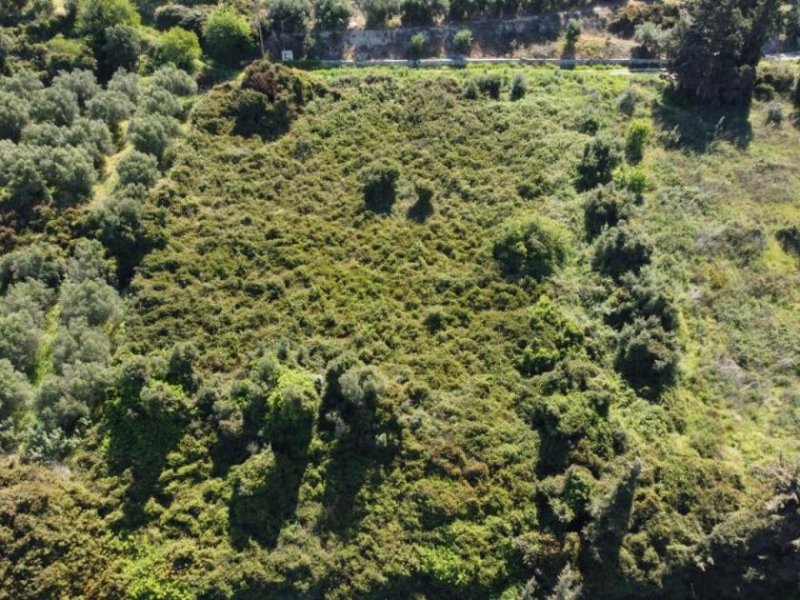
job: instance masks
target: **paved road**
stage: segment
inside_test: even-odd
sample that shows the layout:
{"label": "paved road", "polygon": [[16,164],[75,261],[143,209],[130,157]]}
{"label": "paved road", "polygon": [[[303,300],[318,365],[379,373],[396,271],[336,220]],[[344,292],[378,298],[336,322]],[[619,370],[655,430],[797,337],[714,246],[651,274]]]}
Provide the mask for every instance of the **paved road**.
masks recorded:
{"label": "paved road", "polygon": [[[611,71],[620,74],[629,72],[630,70],[656,72],[664,71],[666,66],[666,60],[655,59],[614,58],[606,59],[569,59],[525,57],[517,58],[441,58],[423,59],[418,61],[401,59],[384,59],[348,60],[344,59],[322,60],[318,61],[321,65],[333,67],[340,66],[412,66],[420,67],[463,66],[473,64],[518,64],[535,66],[540,65],[552,65],[563,68],[578,66],[615,66],[621,69]],[[764,60],[771,61],[792,61],[800,59],[800,53],[765,54]]]}

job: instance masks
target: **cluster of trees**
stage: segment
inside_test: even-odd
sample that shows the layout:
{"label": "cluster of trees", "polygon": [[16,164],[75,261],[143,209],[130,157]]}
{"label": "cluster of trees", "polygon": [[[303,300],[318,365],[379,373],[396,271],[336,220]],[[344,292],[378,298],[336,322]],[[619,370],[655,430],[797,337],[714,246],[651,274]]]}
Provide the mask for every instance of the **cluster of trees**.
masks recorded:
{"label": "cluster of trees", "polygon": [[624,153],[622,143],[601,132],[588,141],[578,168],[577,188],[586,192],[584,207],[584,224],[587,238],[594,243],[591,263],[593,270],[612,280],[612,291],[603,310],[606,322],[618,331],[615,367],[641,394],[656,399],[661,391],[672,383],[676,376],[679,356],[677,337],[678,318],[666,285],[663,281],[655,279],[647,268],[654,255],[654,244],[635,222],[635,207],[643,201],[643,185],[631,184],[629,179],[615,177],[615,170],[626,156],[629,163],[638,163],[642,159],[650,129],[649,123],[634,120],[629,126]]}
{"label": "cluster of trees", "polygon": [[670,68],[676,76],[678,93],[688,100],[704,106],[747,106],[751,100],[756,79],[756,68],[768,37],[775,29],[781,2],[774,0],[747,1],[743,0],[700,0],[689,5],[689,10],[677,24],[669,49]]}
{"label": "cluster of trees", "polygon": [[87,200],[106,156],[113,152],[118,123],[108,117],[109,109],[119,110],[114,92],[101,89],[90,71],[60,72],[46,88],[33,72],[21,71],[13,76],[0,78],[0,192],[6,203],[5,212],[15,214],[17,218],[29,219],[36,208],[53,202],[59,205],[78,203]]}
{"label": "cluster of trees", "polygon": [[[115,216],[98,216],[100,236],[111,249],[117,249],[128,236],[122,233],[134,224],[128,222],[120,231],[119,220],[126,213],[126,222],[141,209],[131,210],[130,201],[135,198],[137,207],[157,177],[159,165],[163,163],[166,149],[179,130],[185,111],[180,97],[196,94],[196,84],[190,76],[172,65],[167,65],[154,73],[148,86],[141,90],[138,76],[120,68],[102,88],[91,71],[82,70],[58,73],[47,88],[31,71],[21,71],[12,76],[0,77],[0,196],[4,201],[5,222],[15,222],[18,229],[35,218],[49,205],[63,206],[87,201],[107,156],[126,141],[130,141],[135,150],[120,161],[119,182],[113,198],[103,210],[116,212]],[[130,119],[127,137],[123,139],[121,123]],[[126,252],[115,252],[124,263]]]}
{"label": "cluster of trees", "polygon": [[[4,255],[0,261],[0,377],[0,415],[2,434],[0,441],[5,452],[17,448],[26,460],[58,460],[72,448],[90,416],[107,397],[112,381],[111,361],[114,331],[121,318],[121,301],[115,287],[114,263],[108,260],[103,246],[95,240],[78,239],[68,259],[59,247],[44,243],[29,245]],[[49,333],[51,317],[57,313],[58,317],[55,333]]]}

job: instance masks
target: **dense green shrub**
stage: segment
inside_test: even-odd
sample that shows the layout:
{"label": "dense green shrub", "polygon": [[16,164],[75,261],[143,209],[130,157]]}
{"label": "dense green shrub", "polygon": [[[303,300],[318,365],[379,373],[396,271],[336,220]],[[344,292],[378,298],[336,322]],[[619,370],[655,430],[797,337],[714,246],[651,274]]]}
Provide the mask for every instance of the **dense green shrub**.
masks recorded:
{"label": "dense green shrub", "polygon": [[119,69],[125,69],[131,71],[135,71],[140,57],[143,51],[142,41],[136,28],[125,24],[118,24],[106,29],[104,33],[105,40],[102,47],[102,63],[106,72],[110,74],[115,72]]}
{"label": "dense green shrub", "polygon": [[449,8],[449,4],[448,0],[402,0],[401,4],[402,24],[408,26],[430,25],[447,14]]}
{"label": "dense green shrub", "polygon": [[13,141],[19,141],[21,133],[29,118],[28,104],[22,99],[9,92],[0,91],[0,139],[9,139]]}
{"label": "dense green shrub", "polygon": [[45,312],[52,304],[55,297],[54,290],[41,281],[30,279],[9,286],[5,294],[0,301],[0,314],[7,316],[13,313],[28,313],[37,327],[41,328],[45,326]]}
{"label": "dense green shrub", "polygon": [[196,391],[198,382],[195,370],[195,364],[199,355],[197,348],[190,342],[188,343],[179,343],[174,345],[169,355],[167,368],[166,379],[170,384],[181,386],[188,394]]}
{"label": "dense green shrub", "polygon": [[578,19],[572,18],[567,23],[565,29],[565,40],[568,48],[574,48],[582,32],[582,22]]}
{"label": "dense green shrub", "polygon": [[133,274],[133,270],[148,247],[148,239],[145,234],[144,221],[144,212],[142,200],[131,195],[129,187],[111,196],[110,200],[92,214],[90,220],[90,226],[94,233],[108,250],[109,254],[117,260],[118,266],[118,277],[121,283],[125,284]]}
{"label": "dense green shrub", "polygon": [[636,26],[634,36],[634,40],[637,42],[636,55],[642,58],[661,58],[666,48],[668,33],[658,25],[650,21],[647,21]]}
{"label": "dense green shrub", "polygon": [[189,74],[171,64],[161,67],[150,77],[150,83],[151,87],[157,87],[177,96],[190,96],[197,93],[197,83]]}
{"label": "dense green shrub", "polygon": [[625,149],[626,159],[632,163],[639,163],[643,158],[645,145],[652,132],[652,127],[648,122],[641,120],[635,120],[630,125],[626,137]]}
{"label": "dense green shrub", "polygon": [[796,225],[779,229],[776,233],[776,237],[781,246],[786,252],[791,252],[800,258],[800,226]]}
{"label": "dense green shrub", "polygon": [[208,16],[209,9],[214,7],[207,5],[201,5],[194,7],[186,6],[182,4],[171,3],[166,5],[158,6],[154,12],[154,19],[156,27],[163,31],[176,26],[189,30],[201,35],[204,23]]}
{"label": "dense green shrub", "polygon": [[32,398],[32,392],[31,387],[24,375],[16,371],[12,363],[8,360],[4,358],[0,358],[0,420],[5,419],[12,416],[20,409],[29,405]]}
{"label": "dense green shrub", "polygon": [[322,29],[335,31],[346,30],[354,13],[354,9],[351,0],[316,0],[314,7],[314,13],[318,26]]}
{"label": "dense green shrub", "polygon": [[116,71],[107,85],[107,90],[113,92],[119,92],[126,96],[131,103],[135,105],[137,103],[139,95],[139,77],[134,73],[130,73],[124,69],[120,69]]}
{"label": "dense green shrub", "polygon": [[201,56],[201,51],[199,41],[197,36],[194,32],[188,31],[179,27],[174,27],[166,31],[162,36],[159,51],[159,60],[161,64],[171,63],[192,74],[197,68],[197,63]]}
{"label": "dense green shrub", "polygon": [[52,189],[52,198],[62,204],[73,204],[88,200],[92,192],[92,187],[98,176],[91,155],[81,148],[69,147],[62,148],[52,148],[44,155],[42,168],[46,178]]}
{"label": "dense green shrub", "polygon": [[636,319],[633,323],[625,325],[620,333],[618,349],[615,360],[615,366],[620,372],[639,392],[651,397],[657,396],[662,389],[673,383],[676,377],[679,357],[677,343],[674,335],[665,331],[656,317],[645,319]]}
{"label": "dense green shrub", "polygon": [[67,38],[59,35],[49,40],[46,46],[46,62],[45,67],[48,75],[53,76],[60,71],[70,71],[74,69],[92,70],[96,69],[96,60],[91,47],[82,40]]}
{"label": "dense green shrub", "polygon": [[119,318],[122,308],[120,299],[115,289],[104,282],[92,279],[87,279],[78,283],[67,281],[61,287],[59,298],[62,318],[67,323],[76,319],[85,319],[88,325],[93,327],[115,322]]}
{"label": "dense green shrub", "polygon": [[389,213],[395,203],[397,182],[400,172],[399,165],[393,161],[384,160],[374,163],[361,171],[360,176],[365,206],[372,211],[378,213]]}
{"label": "dense green shrub", "polygon": [[654,318],[662,328],[669,333],[678,330],[679,316],[671,293],[666,282],[648,271],[644,271],[638,276],[633,273],[626,273],[620,279],[620,284],[608,299],[603,307],[604,320],[614,328],[620,329],[625,325],[639,319],[649,320]]}
{"label": "dense green shrub", "polygon": [[149,187],[153,185],[158,177],[158,168],[157,157],[134,150],[129,154],[122,158],[118,164],[117,171],[119,178],[119,184],[123,187],[132,184],[139,184]]}
{"label": "dense green shrub", "polygon": [[375,414],[379,400],[386,390],[386,380],[380,372],[373,367],[361,365],[354,365],[340,376],[338,382],[339,397],[333,411],[328,413],[326,417],[334,426],[334,437],[338,439],[348,438],[359,443],[370,443],[374,434],[375,420]]}
{"label": "dense green shrub", "polygon": [[82,107],[98,93],[100,92],[101,88],[98,84],[94,75],[90,70],[73,70],[68,72],[64,71],[59,72],[54,78],[51,85],[54,87],[59,87],[70,91],[75,94],[79,104]]}
{"label": "dense green shrub", "polygon": [[512,80],[510,91],[510,99],[514,101],[522,99],[527,94],[527,80],[523,73],[517,73]]}
{"label": "dense green shrub", "polygon": [[11,53],[13,43],[11,39],[5,32],[0,29],[0,76],[5,74],[9,71],[8,59]]}
{"label": "dense green shrub", "polygon": [[177,97],[165,89],[157,86],[150,86],[145,91],[140,98],[139,107],[139,114],[151,116],[159,115],[179,119],[183,117],[183,107]]}
{"label": "dense green shrub", "polygon": [[470,54],[473,42],[473,35],[471,30],[467,29],[461,29],[453,37],[453,45],[457,52],[463,55],[468,55]]}
{"label": "dense green shrub", "polygon": [[649,264],[653,251],[653,244],[646,236],[630,226],[610,227],[601,234],[596,243],[592,260],[592,268],[599,272],[617,279],[629,271],[637,275],[642,267]]}
{"label": "dense green shrub", "polygon": [[76,363],[103,365],[107,364],[111,358],[111,342],[108,336],[98,328],[88,326],[84,319],[78,318],[71,321],[65,326],[60,326],[53,341],[52,352],[53,367],[56,373],[60,375],[65,373],[67,367]]}
{"label": "dense green shrub", "polygon": [[706,106],[747,106],[751,100],[756,77],[756,67],[762,55],[762,50],[778,14],[779,3],[772,0],[764,0],[743,4],[734,1],[700,0],[689,5],[686,15],[677,23],[673,40],[669,48],[670,69],[675,76],[677,93],[687,100]]}
{"label": "dense green shrub", "polygon": [[18,370],[25,373],[32,374],[36,366],[40,339],[40,333],[31,315],[27,312],[18,312],[0,317],[0,359],[7,359]]}
{"label": "dense green shrub", "polygon": [[778,126],[781,125],[784,119],[784,114],[782,105],[778,102],[770,102],[767,107],[766,123]]}
{"label": "dense green shrub", "polygon": [[465,20],[479,15],[484,8],[486,8],[485,4],[477,0],[450,0],[449,5],[449,16],[452,20],[459,21]]}
{"label": "dense green shrub", "polygon": [[102,46],[105,40],[104,36],[107,29],[116,25],[126,25],[134,27],[139,24],[140,18],[135,8],[129,0],[79,0],[75,28],[78,34],[89,36],[98,47]]}
{"label": "dense green shrub", "polygon": [[174,119],[170,117],[156,114],[148,117],[138,116],[132,119],[127,132],[129,140],[138,151],[155,156],[160,160],[171,141],[179,132],[179,123]]}
{"label": "dense green shrub", "polygon": [[33,120],[41,122],[51,122],[60,126],[70,125],[79,113],[78,99],[75,93],[67,89],[59,87],[50,87],[37,92],[30,103],[30,115]]}
{"label": "dense green shrub", "polygon": [[101,92],[87,104],[87,114],[93,119],[99,120],[105,123],[112,132],[118,133],[121,122],[129,118],[133,113],[135,107],[128,97],[122,93],[113,89],[109,89]]}
{"label": "dense green shrub", "polygon": [[486,73],[481,75],[470,78],[465,82],[464,93],[465,97],[472,99],[476,99],[481,95],[497,100],[500,96],[502,85],[502,80],[499,75]]}
{"label": "dense green shrub", "polygon": [[594,239],[606,228],[616,226],[620,220],[627,217],[634,199],[628,194],[617,189],[613,184],[599,186],[589,192],[584,205],[584,226],[588,239]]}
{"label": "dense green shrub", "polygon": [[416,33],[410,38],[408,46],[408,53],[411,58],[416,60],[421,58],[427,53],[427,38],[425,34],[421,32]]}
{"label": "dense green shrub", "polygon": [[232,65],[247,57],[253,51],[253,34],[252,29],[248,21],[233,9],[228,7],[220,7],[210,14],[203,27],[203,44],[207,52],[213,59],[222,63]]}
{"label": "dense green shrub", "polygon": [[577,169],[578,178],[576,184],[579,190],[588,190],[599,185],[611,183],[613,171],[622,161],[622,149],[619,141],[606,135],[598,134],[585,144],[581,160]]}
{"label": "dense green shrub", "polygon": [[640,92],[634,87],[630,85],[617,99],[617,106],[622,113],[628,116],[632,116],[640,99]]}
{"label": "dense green shrub", "polygon": [[77,241],[74,248],[66,270],[67,279],[73,282],[78,283],[88,279],[93,279],[114,284],[114,262],[106,258],[105,250],[101,243],[96,240],[82,238]]}
{"label": "dense green shrub", "polygon": [[58,286],[63,276],[66,264],[61,250],[55,245],[47,243],[35,243],[20,248],[0,256],[0,290],[5,290],[9,285],[30,280],[40,281],[46,285],[53,288]]}
{"label": "dense green shrub", "polygon": [[493,255],[505,275],[511,277],[523,277],[528,276],[540,280],[548,276],[565,263],[567,248],[564,234],[557,224],[542,217],[530,219],[517,219],[506,225],[502,234],[494,243]]}
{"label": "dense green shrub", "polygon": [[307,31],[312,12],[312,8],[309,0],[270,0],[267,4],[267,26],[270,31],[280,38],[283,35],[302,35]]}
{"label": "dense green shrub", "polygon": [[363,0],[361,4],[361,8],[365,15],[367,27],[374,28],[385,26],[388,21],[400,13],[401,7],[400,0]]}
{"label": "dense green shrub", "polygon": [[619,189],[625,191],[630,192],[639,203],[643,200],[643,196],[650,186],[649,178],[645,169],[640,166],[623,165],[614,172],[613,179],[614,185]]}
{"label": "dense green shrub", "polygon": [[313,424],[316,418],[320,401],[312,379],[307,373],[286,369],[278,375],[275,387],[267,399],[268,412],[266,424],[270,441],[274,450],[295,457],[304,454],[311,439]]}

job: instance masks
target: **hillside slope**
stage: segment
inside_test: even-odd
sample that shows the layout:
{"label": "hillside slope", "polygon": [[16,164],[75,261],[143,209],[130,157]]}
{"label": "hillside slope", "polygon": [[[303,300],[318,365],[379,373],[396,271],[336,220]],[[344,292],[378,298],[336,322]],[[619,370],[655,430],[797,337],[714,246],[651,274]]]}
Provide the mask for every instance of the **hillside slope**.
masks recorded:
{"label": "hillside slope", "polygon": [[120,371],[109,401],[57,478],[37,466],[0,466],[0,531],[10,550],[1,561],[2,597],[31,598],[45,594],[143,598],[425,598],[644,597],[731,597],[792,592],[797,521],[797,403],[800,398],[800,233],[800,133],[790,123],[767,124],[767,105],[755,103],[748,121],[682,112],[663,97],[666,82],[658,76],[505,67],[487,70],[323,70],[307,73],[256,63],[237,82],[217,87],[194,105],[187,136],[172,149],[173,166],[151,191],[144,210],[153,247],[142,259],[127,290],[124,330],[115,359]]}

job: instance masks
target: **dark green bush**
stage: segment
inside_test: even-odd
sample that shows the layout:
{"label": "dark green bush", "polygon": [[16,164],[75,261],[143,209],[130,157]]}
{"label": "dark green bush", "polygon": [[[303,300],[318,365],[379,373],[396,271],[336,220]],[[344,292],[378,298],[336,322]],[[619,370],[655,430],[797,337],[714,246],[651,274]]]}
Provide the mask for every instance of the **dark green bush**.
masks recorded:
{"label": "dark green bush", "polygon": [[401,4],[402,24],[408,26],[431,25],[438,19],[447,14],[449,8],[449,4],[448,0],[402,0]]}
{"label": "dark green bush", "polygon": [[120,299],[115,289],[104,282],[92,279],[87,279],[79,283],[65,282],[61,287],[59,299],[61,307],[61,314],[64,321],[68,323],[75,319],[85,319],[88,325],[93,327],[115,322],[121,314],[122,308]]}
{"label": "dark green bush", "polygon": [[141,152],[155,156],[160,160],[171,141],[179,132],[179,122],[169,116],[153,115],[151,116],[139,116],[131,120],[128,130],[128,137],[135,148]]}
{"label": "dark green bush", "polygon": [[195,72],[199,60],[201,56],[201,51],[197,35],[193,32],[185,30],[179,27],[173,27],[162,35],[159,51],[159,60],[161,64],[166,64],[171,63],[180,68],[190,73]]}
{"label": "dark green bush", "polygon": [[279,37],[287,35],[301,35],[305,34],[308,28],[312,12],[312,8],[309,0],[270,0],[267,4],[267,28],[274,34]]}
{"label": "dark green bush", "polygon": [[653,317],[666,332],[674,332],[678,329],[679,317],[672,295],[665,281],[657,278],[647,270],[638,276],[632,273],[625,273],[620,280],[620,286],[616,288],[603,307],[604,318],[607,323],[616,329],[620,329],[637,319],[649,320]]}
{"label": "dark green bush", "polygon": [[540,280],[550,275],[565,262],[567,245],[561,228],[552,221],[539,217],[539,218],[515,220],[505,226],[504,231],[498,240],[494,243],[493,256],[498,262],[503,273],[509,277],[523,277],[528,276]]}
{"label": "dark green bush", "polygon": [[783,228],[776,232],[776,237],[784,251],[793,253],[798,257],[800,257],[800,226],[794,225],[789,227]]}
{"label": "dark green bush", "polygon": [[50,87],[40,91],[34,96],[30,105],[30,115],[33,120],[41,122],[51,122],[60,126],[70,125],[79,113],[78,99],[75,93],[67,89],[59,87]]}
{"label": "dark green bush", "polygon": [[112,132],[118,133],[121,122],[129,118],[133,112],[135,108],[127,96],[120,92],[115,90],[107,90],[100,93],[87,104],[87,113],[92,119],[96,119],[105,123]]}
{"label": "dark green bush", "polygon": [[676,378],[679,357],[677,343],[674,335],[665,331],[656,317],[646,319],[638,318],[632,323],[625,325],[620,333],[617,353],[615,360],[615,366],[634,388],[647,397],[655,397],[666,387],[672,384]]}
{"label": "dark green bush", "polygon": [[140,18],[135,8],[129,0],[79,0],[75,28],[77,33],[88,36],[92,39],[97,48],[101,47],[104,40],[104,36],[107,29],[116,25],[126,25],[134,27],[139,25]]}
{"label": "dark green bush", "polygon": [[105,30],[105,41],[102,47],[102,63],[105,73],[111,74],[122,68],[131,71],[135,71],[140,57],[143,51],[142,41],[136,28],[128,25],[118,24]]}
{"label": "dark green bush", "polygon": [[319,27],[324,30],[331,30],[333,31],[346,30],[354,13],[354,9],[351,0],[316,0],[314,8],[314,13]]}
{"label": "dark green bush", "polygon": [[18,371],[32,375],[37,363],[38,351],[41,335],[32,317],[26,312],[19,312],[0,317],[0,359],[7,359]]}
{"label": "dark green bush", "polygon": [[54,77],[51,86],[65,89],[75,94],[80,107],[85,107],[87,102],[100,92],[101,88],[98,84],[94,75],[90,70],[73,70],[68,72],[63,70]]}
{"label": "dark green bush", "polygon": [[208,53],[213,59],[222,63],[232,65],[245,58],[253,52],[253,32],[249,22],[231,7],[220,7],[210,14],[203,27],[203,43]]}
{"label": "dark green bush", "polygon": [[427,38],[425,34],[421,32],[418,32],[411,37],[408,46],[408,52],[410,57],[416,60],[422,58],[427,51]]}
{"label": "dark green bush", "polygon": [[578,173],[577,186],[579,190],[588,190],[598,185],[611,183],[613,171],[622,161],[622,149],[619,141],[607,135],[598,134],[589,141],[584,147],[582,158],[577,169]]}
{"label": "dark green bush", "polygon": [[134,150],[119,161],[117,168],[119,183],[122,187],[132,184],[140,184],[146,187],[151,187],[158,177],[158,166],[156,157]]}
{"label": "dark green bush", "polygon": [[527,94],[527,81],[523,73],[516,73],[512,80],[510,92],[510,99],[514,101],[522,99]]}
{"label": "dark green bush", "polygon": [[12,416],[20,409],[29,405],[32,398],[32,392],[30,384],[22,374],[16,371],[12,363],[8,360],[4,358],[0,358],[0,419],[4,419]]}
{"label": "dark green bush", "polygon": [[629,271],[637,275],[643,266],[649,264],[653,251],[653,246],[651,241],[639,231],[628,226],[607,228],[600,236],[595,244],[592,266],[594,270],[617,279]]}
{"label": "dark green bush", "polygon": [[469,55],[473,44],[473,35],[471,30],[467,29],[461,29],[453,36],[453,45],[457,52],[463,55]]}
{"label": "dark green bush", "polygon": [[385,26],[387,21],[400,13],[401,9],[400,0],[364,0],[361,4],[361,8],[365,15],[367,27],[373,28]]}
{"label": "dark green bush", "polygon": [[627,216],[634,201],[630,194],[619,190],[612,184],[599,186],[587,193],[587,197],[584,206],[584,226],[588,239],[594,239],[606,228],[616,226],[619,221]]}
{"label": "dark green bush", "polygon": [[496,100],[500,98],[502,83],[501,77],[497,74],[482,74],[482,75],[470,78],[465,83],[464,93],[467,98],[472,99],[476,99],[479,94]]}
{"label": "dark green bush", "polygon": [[567,48],[574,48],[582,32],[582,22],[578,19],[572,18],[567,23],[565,29],[565,37]]}
{"label": "dark green bush", "polygon": [[373,164],[363,169],[360,175],[365,206],[370,210],[377,213],[388,214],[391,210],[395,201],[397,181],[399,177],[400,169],[398,164],[389,160],[384,160]]}
{"label": "dark green bush", "polygon": [[208,15],[208,9],[213,7],[206,5],[191,7],[180,4],[167,4],[156,8],[154,12],[154,20],[157,28],[164,31],[176,26],[195,32],[199,35],[202,33],[203,25]]}
{"label": "dark green bush", "polygon": [[0,91],[0,139],[9,139],[15,142],[19,140],[23,129],[28,121],[29,117],[28,105],[24,100],[11,93]]}
{"label": "dark green bush", "polygon": [[60,71],[69,71],[75,69],[94,70],[97,66],[95,57],[91,47],[82,40],[65,38],[60,35],[48,40],[46,48],[45,68],[49,76],[54,76]]}
{"label": "dark green bush", "polygon": [[626,136],[625,151],[626,159],[632,163],[637,163],[641,161],[644,155],[644,151],[645,145],[653,129],[648,122],[641,120],[636,120],[631,123]]}
{"label": "dark green bush", "polygon": [[52,288],[58,287],[64,273],[66,264],[62,253],[59,247],[48,243],[35,243],[15,250],[0,256],[0,292],[12,284],[29,280],[39,281]]}

